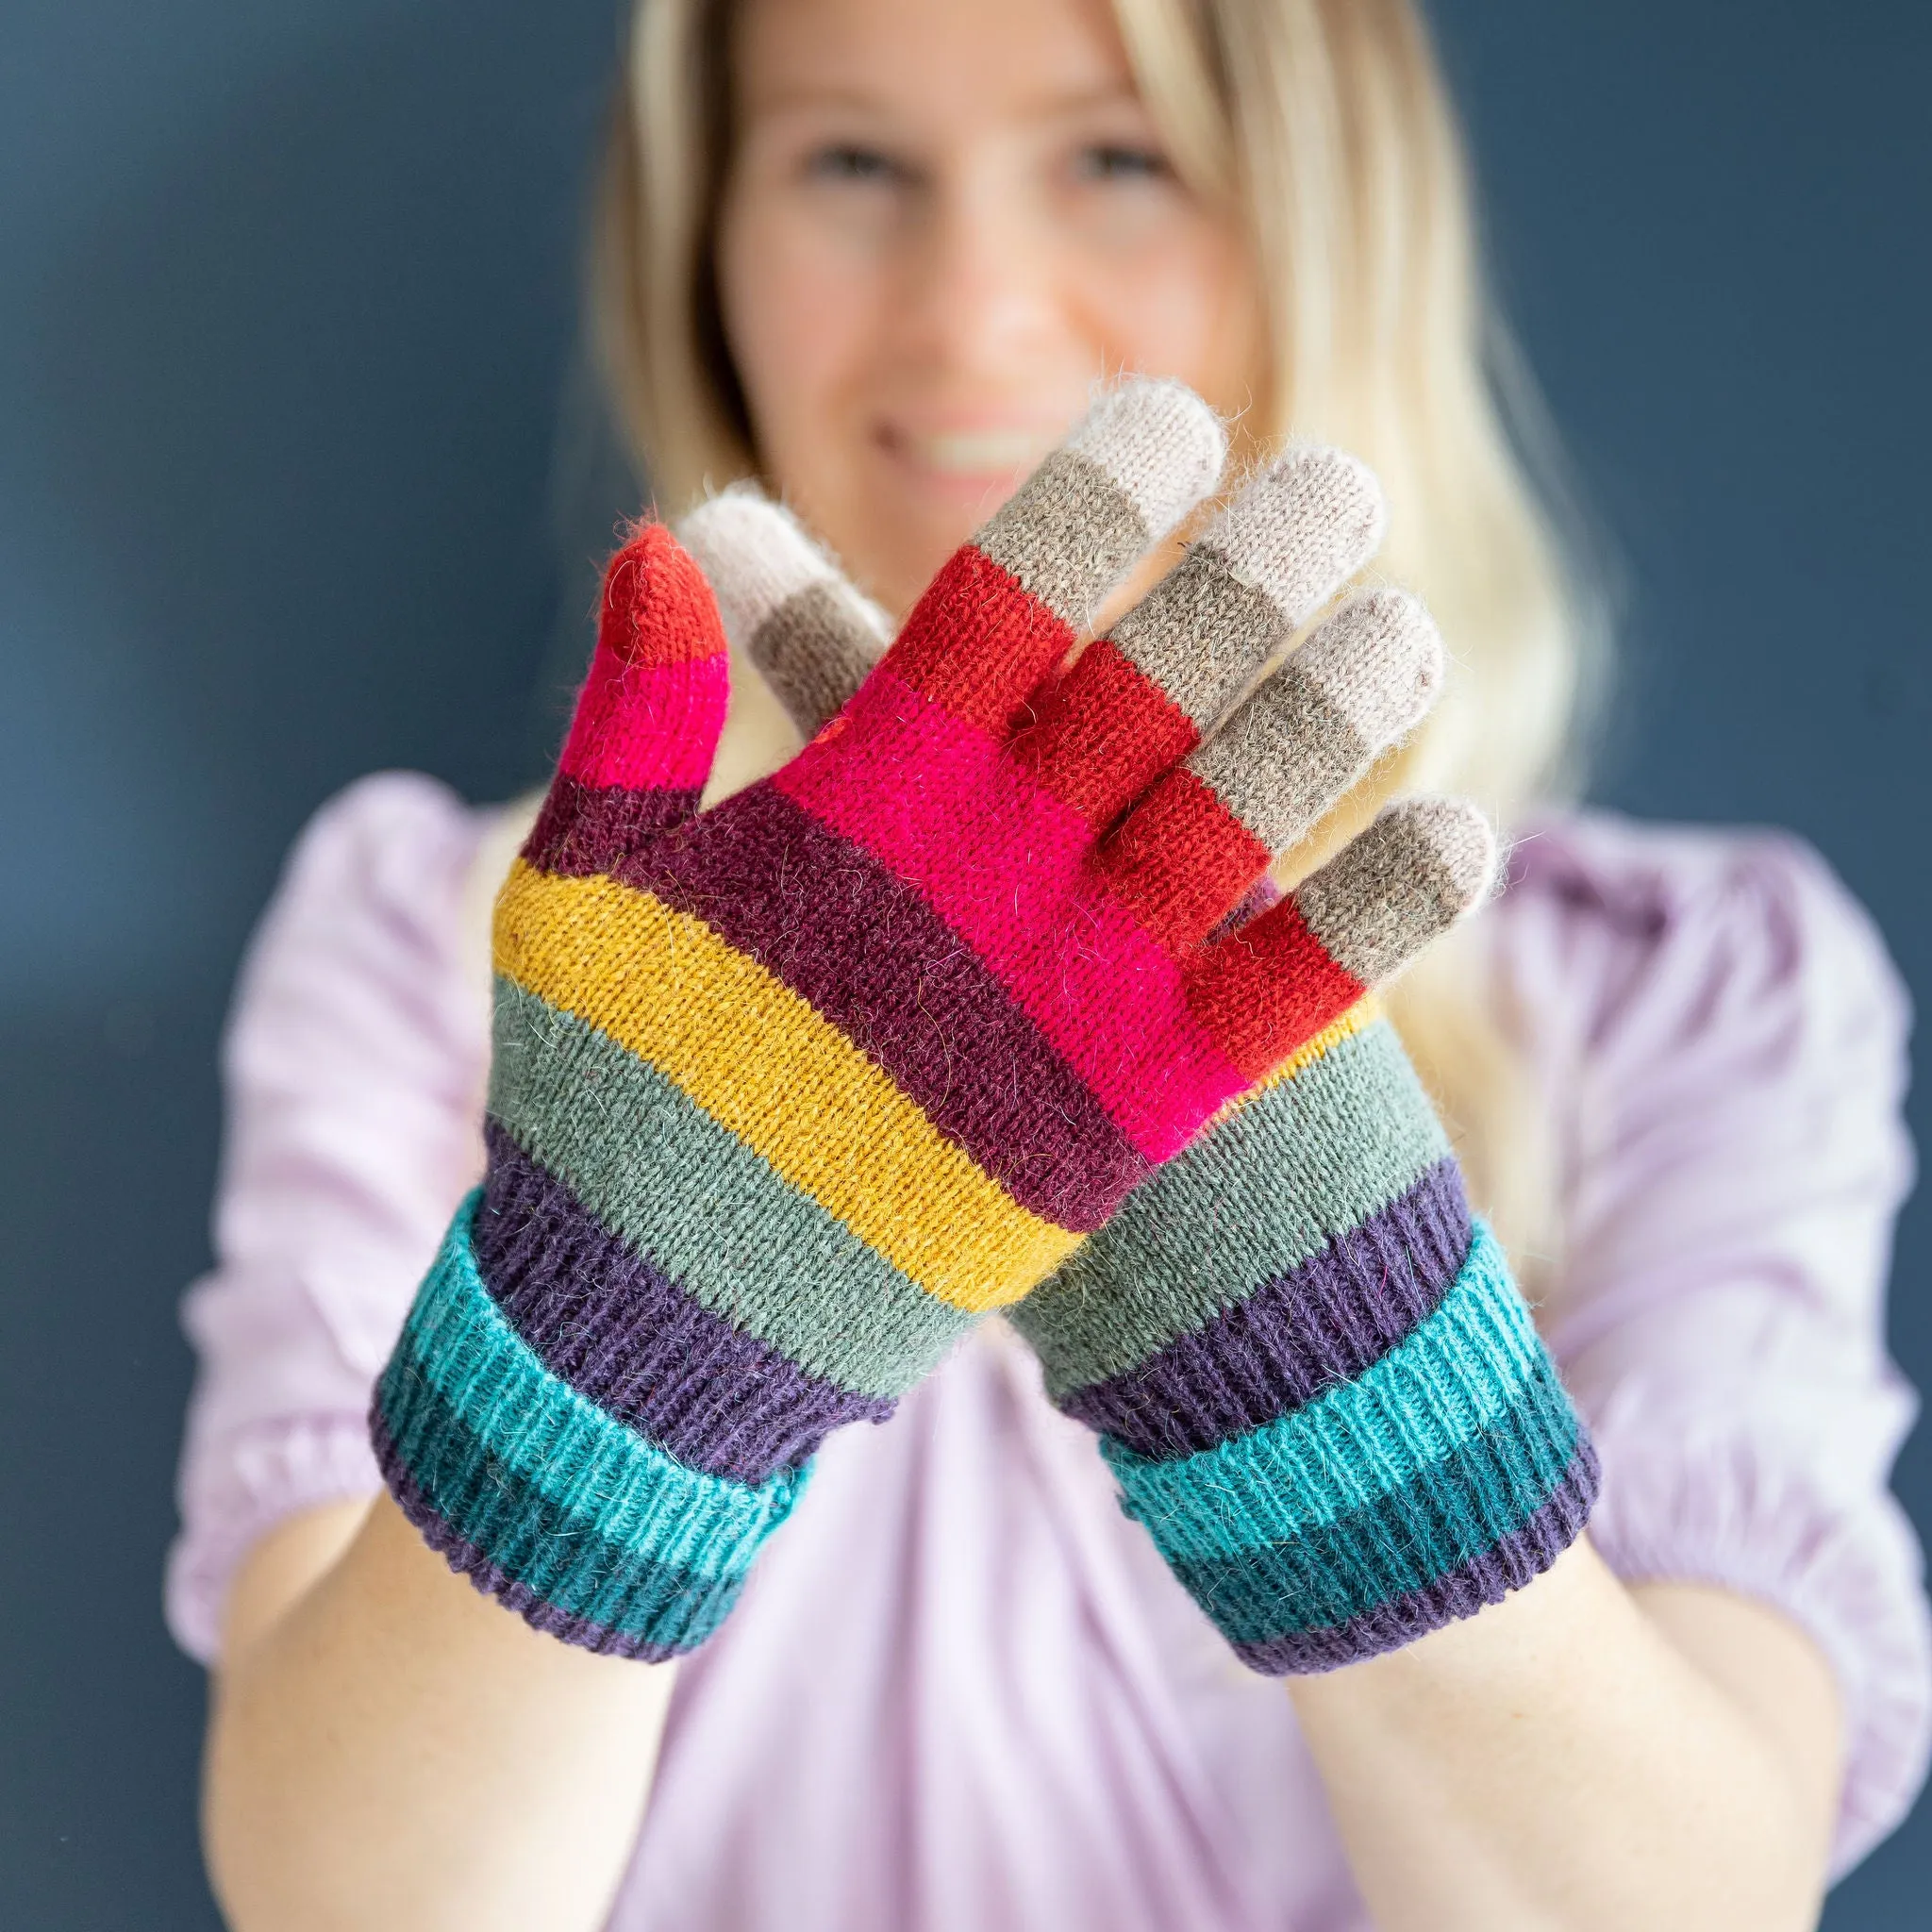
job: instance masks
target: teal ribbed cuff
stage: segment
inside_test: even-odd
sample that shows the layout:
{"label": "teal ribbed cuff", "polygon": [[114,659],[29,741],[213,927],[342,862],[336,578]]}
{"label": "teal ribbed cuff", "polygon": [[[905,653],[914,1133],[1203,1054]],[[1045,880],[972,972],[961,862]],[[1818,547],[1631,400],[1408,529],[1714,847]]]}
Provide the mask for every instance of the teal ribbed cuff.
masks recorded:
{"label": "teal ribbed cuff", "polygon": [[755,1488],[690,1469],[553,1375],[498,1312],[478,1273],[471,1246],[475,1193],[459,1208],[376,1389],[373,1424],[386,1475],[404,1508],[455,1566],[537,1624],[597,1648],[644,1656],[667,1656],[701,1642],[729,1611],[758,1550],[796,1503],[808,1472],[784,1470]]}
{"label": "teal ribbed cuff", "polygon": [[[1237,1647],[1299,1656],[1291,1641],[1340,1630],[1424,1592],[1460,1590],[1459,1574],[1520,1543],[1572,1540],[1570,1491],[1593,1484],[1586,1438],[1493,1238],[1479,1222],[1468,1257],[1441,1305],[1406,1340],[1359,1377],[1243,1436],[1185,1458],[1158,1462],[1103,1438],[1129,1513],[1142,1522],[1175,1572]],[[1499,1593],[1487,1586],[1470,1607]]]}

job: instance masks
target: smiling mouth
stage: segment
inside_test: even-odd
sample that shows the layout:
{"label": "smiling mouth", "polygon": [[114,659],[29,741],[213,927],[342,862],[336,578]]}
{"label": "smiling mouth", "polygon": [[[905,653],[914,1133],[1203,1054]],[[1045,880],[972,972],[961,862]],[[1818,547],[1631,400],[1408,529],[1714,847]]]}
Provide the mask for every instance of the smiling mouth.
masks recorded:
{"label": "smiling mouth", "polygon": [[1037,428],[1022,429],[989,428],[918,435],[900,432],[888,437],[889,444],[921,467],[941,477],[967,479],[1001,478],[1032,469],[1057,444],[1057,435]]}

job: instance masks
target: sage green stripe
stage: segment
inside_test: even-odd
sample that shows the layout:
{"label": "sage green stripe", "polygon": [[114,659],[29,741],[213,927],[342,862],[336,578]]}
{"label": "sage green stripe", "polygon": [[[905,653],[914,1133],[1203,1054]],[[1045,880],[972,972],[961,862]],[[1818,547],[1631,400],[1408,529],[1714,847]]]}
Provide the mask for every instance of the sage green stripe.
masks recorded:
{"label": "sage green stripe", "polygon": [[[1051,1396],[1120,1375],[1296,1267],[1410,1187],[1451,1150],[1392,1026],[1378,1020],[1224,1119],[1136,1190],[1114,1219],[1009,1314],[1041,1357]],[[1255,1176],[1274,1175],[1274,1186],[1259,1194]]]}
{"label": "sage green stripe", "polygon": [[858,1393],[895,1398],[929,1372],[974,1319],[928,1294],[688,1097],[674,1082],[588,1023],[499,975],[490,1110],[521,1145],[620,1240],[678,1282],[703,1306],[783,1353],[802,1368]]}
{"label": "sage green stripe", "polygon": [[1548,1359],[1499,1246],[1478,1221],[1469,1256],[1441,1304],[1417,1329],[1353,1382],[1338,1384],[1312,1403],[1234,1440],[1182,1458],[1159,1462],[1103,1439],[1103,1453],[1169,1561],[1203,1562],[1240,1556],[1307,1535],[1423,1480],[1473,1441],[1493,1431],[1533,1384]]}
{"label": "sage green stripe", "polygon": [[788,1514],[802,1481],[797,1471],[781,1471],[756,1488],[690,1468],[553,1374],[504,1318],[480,1278],[470,1241],[476,1196],[474,1192],[458,1212],[407,1318],[397,1353],[400,1374],[426,1389],[443,1409],[459,1420],[477,1454],[489,1460],[497,1489],[526,1490],[610,1542],[696,1577],[714,1578],[741,1573],[762,1540]]}

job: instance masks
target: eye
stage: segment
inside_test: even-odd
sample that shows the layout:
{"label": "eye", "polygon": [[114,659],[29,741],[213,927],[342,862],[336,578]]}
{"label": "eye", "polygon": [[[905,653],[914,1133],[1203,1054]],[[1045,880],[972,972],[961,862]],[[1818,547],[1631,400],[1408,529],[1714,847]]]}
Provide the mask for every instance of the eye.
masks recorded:
{"label": "eye", "polygon": [[896,161],[885,152],[858,143],[831,142],[816,150],[806,159],[805,170],[808,178],[815,181],[872,185],[891,184],[902,178],[903,171]]}
{"label": "eye", "polygon": [[1173,170],[1165,156],[1154,147],[1126,142],[1097,142],[1081,149],[1074,166],[1079,178],[1093,181],[1141,181],[1172,179]]}

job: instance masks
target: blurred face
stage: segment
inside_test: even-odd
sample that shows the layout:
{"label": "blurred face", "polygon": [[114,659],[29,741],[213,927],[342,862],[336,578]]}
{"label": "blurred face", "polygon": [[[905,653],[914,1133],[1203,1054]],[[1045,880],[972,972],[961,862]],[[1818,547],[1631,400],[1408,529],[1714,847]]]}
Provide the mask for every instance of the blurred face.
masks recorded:
{"label": "blurred face", "polygon": [[943,561],[1080,415],[1094,379],[1124,369],[1178,376],[1230,413],[1250,402],[1260,334],[1253,268],[1233,225],[1178,182],[1138,95],[1106,0],[741,0],[732,58],[737,137],[721,211],[718,267],[724,324],[766,473],[882,601],[903,612]]}

